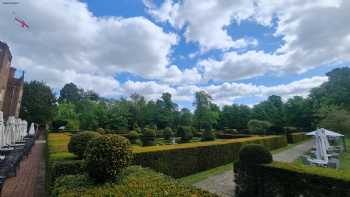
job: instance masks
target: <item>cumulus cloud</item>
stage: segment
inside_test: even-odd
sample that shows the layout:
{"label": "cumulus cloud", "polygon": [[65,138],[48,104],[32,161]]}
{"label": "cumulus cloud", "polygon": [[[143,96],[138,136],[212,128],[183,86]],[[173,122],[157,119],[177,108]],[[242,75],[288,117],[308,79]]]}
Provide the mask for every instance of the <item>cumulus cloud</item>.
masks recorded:
{"label": "cumulus cloud", "polygon": [[254,1],[238,0],[234,1],[230,0],[209,0],[205,1],[189,0],[180,1],[176,3],[171,0],[165,0],[160,7],[155,6],[152,0],[143,0],[147,8],[148,6],[149,13],[159,21],[168,22],[178,29],[185,28],[184,36],[188,42],[196,42],[200,44],[202,50],[205,51],[212,49],[221,49],[226,50],[232,48],[244,48],[251,45],[255,46],[258,42],[254,39],[241,38],[235,41],[228,33],[226,27],[230,25],[233,20],[240,22],[239,21],[246,19],[254,13]]}

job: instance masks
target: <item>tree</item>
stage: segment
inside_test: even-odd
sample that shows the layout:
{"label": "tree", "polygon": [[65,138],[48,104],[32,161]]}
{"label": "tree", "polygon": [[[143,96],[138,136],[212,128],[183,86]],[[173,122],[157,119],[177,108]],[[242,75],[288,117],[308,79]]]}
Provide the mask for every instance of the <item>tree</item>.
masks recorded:
{"label": "tree", "polygon": [[195,93],[195,102],[192,104],[196,107],[194,115],[196,124],[198,129],[201,130],[201,129],[210,130],[212,129],[214,124],[216,124],[218,119],[217,106],[213,105],[211,101],[212,100],[211,96],[207,93],[203,91],[200,91]]}
{"label": "tree", "polygon": [[[79,128],[79,120],[78,115],[75,110],[75,105],[71,103],[62,103],[58,105],[56,116],[55,116],[53,124],[54,129],[57,129],[62,126],[66,126],[66,129],[73,130],[78,130]],[[68,125],[68,129],[67,127]]]}
{"label": "tree", "polygon": [[331,107],[327,113],[323,115],[325,117],[320,121],[319,125],[320,127],[339,132],[345,135],[350,135],[350,113],[347,111],[343,109],[339,109],[337,108]]}
{"label": "tree", "polygon": [[42,82],[36,81],[32,81],[30,82],[25,82],[23,89],[23,94],[21,106],[20,115],[21,118],[26,120],[30,123],[33,122],[38,123],[44,125],[52,121],[55,113],[56,107],[56,99],[49,86]]}
{"label": "tree", "polygon": [[157,101],[157,105],[159,109],[157,123],[158,128],[162,129],[168,126],[172,127],[174,126],[175,116],[175,112],[177,111],[177,107],[178,107],[176,103],[172,102],[171,95],[170,93],[163,93],[160,100]]}
{"label": "tree", "polygon": [[193,115],[189,109],[185,108],[181,109],[179,117],[179,125],[184,126],[190,126],[192,125]]}
{"label": "tree", "polygon": [[69,84],[65,84],[63,88],[60,91],[60,95],[59,100],[60,104],[62,102],[75,103],[81,100],[82,98],[82,96],[83,90],[79,89],[74,83],[67,83]]}
{"label": "tree", "polygon": [[267,130],[271,127],[271,123],[267,121],[262,121],[253,119],[248,122],[248,127],[250,132],[262,134],[265,134]]}
{"label": "tree", "polygon": [[254,106],[252,114],[252,118],[255,119],[260,120],[264,120],[270,122],[275,127],[280,129],[285,126],[286,126],[285,119],[284,106],[281,97],[279,96],[271,95],[267,100],[260,103]]}
{"label": "tree", "polygon": [[131,124],[132,126],[135,122],[136,123],[142,128],[146,125],[145,122],[145,114],[144,112],[146,108],[146,101],[144,97],[140,95],[135,93],[130,96],[131,100],[130,106],[129,111],[130,109]]}
{"label": "tree", "polygon": [[345,109],[349,111],[350,109],[350,67],[345,67],[343,68],[338,68],[331,71],[326,74],[329,80],[317,88],[314,88],[311,92],[310,97],[316,106],[319,107],[322,105],[334,105],[341,106]]}
{"label": "tree", "polygon": [[249,107],[244,105],[238,105],[233,104],[233,105],[224,105],[220,114],[219,127],[221,129],[229,128],[230,129],[243,129],[247,128],[247,125],[250,118],[251,111]]}
{"label": "tree", "polygon": [[299,129],[303,129],[308,131],[313,129],[314,128],[314,124],[315,118],[313,110],[312,103],[309,99],[305,99],[299,96],[295,96],[287,101],[285,105],[285,111],[286,121],[287,125],[299,128]]}

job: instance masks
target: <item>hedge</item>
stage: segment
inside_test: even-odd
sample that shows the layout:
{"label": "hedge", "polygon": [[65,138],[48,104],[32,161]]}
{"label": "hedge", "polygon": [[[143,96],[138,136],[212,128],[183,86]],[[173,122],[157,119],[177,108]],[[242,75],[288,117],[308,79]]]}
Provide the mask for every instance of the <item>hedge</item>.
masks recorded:
{"label": "hedge", "polygon": [[83,160],[65,160],[61,161],[57,161],[51,162],[51,164],[49,168],[50,178],[50,182],[53,183],[59,177],[65,175],[70,175],[81,174],[86,172],[86,168],[85,163]]}
{"label": "hedge", "polygon": [[289,144],[293,144],[296,143],[310,139],[310,136],[305,135],[305,133],[301,132],[297,133],[288,133],[287,136],[287,141]]}
{"label": "hedge", "polygon": [[286,136],[268,136],[266,137],[254,137],[226,140],[220,140],[208,142],[201,142],[184,144],[147,147],[135,147],[133,151],[134,155],[134,164],[152,168],[157,171],[176,178],[187,176],[195,173],[213,168],[230,163],[238,158],[238,153],[242,145],[250,143],[262,144],[270,150],[287,146]]}
{"label": "hedge", "polygon": [[[276,197],[280,196],[297,197],[301,196],[316,197],[336,197],[340,196],[345,197],[350,197],[350,173],[333,169],[316,167],[298,165],[294,164],[278,162],[274,162],[270,164],[256,166],[248,178],[253,182],[258,183],[253,185],[257,188],[250,188],[250,191],[255,191],[254,197]],[[239,165],[235,165],[235,172],[239,171]],[[236,184],[239,187],[244,188],[247,186]],[[243,174],[247,177],[247,173],[243,173]]]}
{"label": "hedge", "polygon": [[122,197],[126,196],[130,197],[137,196],[185,196],[208,197],[217,197],[217,195],[189,186],[183,184],[169,177],[153,171],[149,169],[145,169],[138,166],[130,166],[124,173],[123,177],[119,182],[100,184],[94,184],[93,181],[84,175],[70,175],[61,177],[57,179],[51,196],[56,197],[77,197],[86,196],[103,197],[107,196],[112,197]]}

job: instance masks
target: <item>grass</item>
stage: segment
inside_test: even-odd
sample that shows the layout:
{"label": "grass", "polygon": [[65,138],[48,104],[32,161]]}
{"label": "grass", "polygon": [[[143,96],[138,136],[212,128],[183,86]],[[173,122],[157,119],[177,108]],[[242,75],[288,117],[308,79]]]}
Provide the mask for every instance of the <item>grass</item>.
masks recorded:
{"label": "grass", "polygon": [[347,152],[342,153],[341,157],[340,158],[340,166],[339,170],[346,171],[350,171],[350,138],[346,138]]}
{"label": "grass", "polygon": [[191,185],[195,183],[199,182],[208,178],[208,177],[220,174],[230,170],[233,170],[233,163],[231,163],[221,166],[205,171],[201,172],[185,177],[178,179],[180,181],[186,184],[190,184]]}

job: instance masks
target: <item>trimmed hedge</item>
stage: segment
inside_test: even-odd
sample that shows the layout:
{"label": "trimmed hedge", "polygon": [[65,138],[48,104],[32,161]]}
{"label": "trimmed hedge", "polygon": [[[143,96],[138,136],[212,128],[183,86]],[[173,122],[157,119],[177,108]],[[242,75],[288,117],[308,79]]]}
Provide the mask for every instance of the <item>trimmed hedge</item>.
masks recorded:
{"label": "trimmed hedge", "polygon": [[56,178],[57,178],[64,175],[72,175],[81,174],[86,172],[86,168],[85,163],[83,160],[66,160],[62,161],[58,161],[52,162],[50,170],[50,175],[51,183],[53,183]]}
{"label": "trimmed hedge", "polygon": [[[297,197],[301,196],[314,197],[350,197],[350,173],[333,169],[316,167],[304,166],[294,164],[278,162],[274,162],[270,164],[258,165],[251,171],[251,174],[244,173],[240,175],[243,176],[258,184],[254,184],[256,188],[251,188],[251,183],[250,186],[249,191],[255,191],[253,196],[260,197],[276,197],[280,196]],[[246,188],[246,185],[242,185],[242,181],[240,186],[237,182],[236,185],[240,188]],[[235,172],[239,171],[240,165],[235,166]],[[241,197],[245,195],[237,195],[237,197]]]}
{"label": "trimmed hedge", "polygon": [[130,197],[139,196],[181,196],[212,197],[217,197],[217,195],[189,186],[183,184],[171,178],[156,172],[136,166],[128,167],[124,172],[124,174],[120,182],[95,185],[87,176],[81,175],[61,177],[57,179],[52,195],[54,197],[80,197],[85,196],[104,197],[109,196],[122,197],[126,196]]}
{"label": "trimmed hedge", "polygon": [[269,150],[275,149],[287,146],[286,136],[267,136],[265,137],[254,137],[208,142],[201,142],[184,144],[147,147],[141,147],[143,148],[135,147],[133,148],[134,158],[134,164],[149,167],[155,170],[176,178],[187,176],[195,173],[213,168],[230,163],[238,159],[238,153],[242,145],[252,143],[264,145]]}
{"label": "trimmed hedge", "polygon": [[287,136],[287,142],[290,144],[292,144],[304,141],[310,139],[310,136],[305,135],[305,133],[301,132],[297,132],[299,133],[288,133]]}

